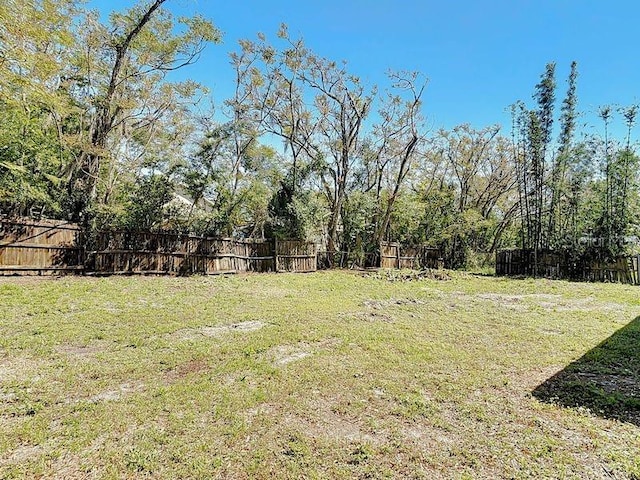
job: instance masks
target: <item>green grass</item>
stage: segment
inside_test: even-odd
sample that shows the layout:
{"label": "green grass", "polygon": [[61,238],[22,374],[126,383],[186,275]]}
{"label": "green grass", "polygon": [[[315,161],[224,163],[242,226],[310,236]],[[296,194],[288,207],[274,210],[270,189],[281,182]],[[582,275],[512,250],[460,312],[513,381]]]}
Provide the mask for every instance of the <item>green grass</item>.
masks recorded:
{"label": "green grass", "polygon": [[225,277],[161,278],[135,277],[38,279],[0,279],[0,478],[621,478],[640,478],[640,350],[640,289],[628,286],[511,279],[452,274],[452,280],[389,281],[403,276],[366,276],[338,271],[304,275],[278,274]]}

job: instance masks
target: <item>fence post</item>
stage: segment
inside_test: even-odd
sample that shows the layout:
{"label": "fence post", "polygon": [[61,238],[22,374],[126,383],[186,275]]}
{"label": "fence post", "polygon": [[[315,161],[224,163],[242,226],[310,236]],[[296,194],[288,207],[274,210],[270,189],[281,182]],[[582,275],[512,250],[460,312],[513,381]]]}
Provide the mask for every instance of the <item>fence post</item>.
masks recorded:
{"label": "fence post", "polygon": [[279,269],[278,262],[278,243],[277,238],[274,238],[274,271],[277,273]]}

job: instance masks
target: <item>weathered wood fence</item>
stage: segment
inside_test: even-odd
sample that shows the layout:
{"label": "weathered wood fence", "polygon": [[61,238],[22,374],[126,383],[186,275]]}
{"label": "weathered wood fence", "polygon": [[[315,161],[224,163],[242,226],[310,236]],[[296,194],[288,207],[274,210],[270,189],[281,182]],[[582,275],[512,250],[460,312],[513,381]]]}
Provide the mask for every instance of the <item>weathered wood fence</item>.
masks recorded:
{"label": "weathered wood fence", "polygon": [[98,236],[93,269],[96,273],[109,274],[137,273],[186,275],[195,273],[208,274],[220,274],[246,272],[310,272],[316,269],[315,244],[296,240],[279,241],[232,239],[220,239],[168,233],[132,232],[101,232]]}
{"label": "weathered wood fence", "polygon": [[398,243],[383,243],[380,248],[380,267],[390,269],[400,269],[407,268],[411,269],[430,268],[442,268],[443,264],[442,257],[440,250],[423,246],[417,247],[404,247]]}
{"label": "weathered wood fence", "polygon": [[424,247],[406,248],[397,243],[383,243],[378,252],[355,255],[345,252],[318,252],[314,243],[297,240],[263,240],[210,238],[176,233],[154,232],[106,231],[96,234],[92,251],[85,251],[82,227],[68,222],[48,220],[19,219],[2,217],[0,221],[0,274],[15,274],[26,273],[37,274],[74,272],[83,271],[90,274],[169,274],[173,275],[237,273],[242,272],[311,272],[321,268],[379,267],[386,268],[442,268],[441,253],[436,249]]}
{"label": "weathered wood fence", "polygon": [[539,251],[536,256],[532,250],[504,250],[496,253],[496,275],[535,276],[563,279],[603,282],[615,282],[636,285],[640,285],[640,255],[625,257],[619,257],[607,262],[598,260],[572,259],[562,253],[549,251]]}
{"label": "weathered wood fence", "polygon": [[6,217],[0,217],[0,275],[15,274],[32,275],[56,274],[83,271],[84,253],[82,237],[82,229],[78,226],[65,221],[18,219],[10,219]]}
{"label": "weathered wood fence", "polygon": [[179,234],[138,232],[100,232],[96,242],[97,250],[93,253],[95,263],[92,269],[95,273],[110,274],[139,273],[184,275],[197,273],[208,274],[273,270],[273,257],[270,246],[267,242],[250,242],[227,239],[213,239]]}
{"label": "weathered wood fence", "polygon": [[275,272],[312,272],[317,270],[317,249],[314,243],[296,240],[274,240]]}

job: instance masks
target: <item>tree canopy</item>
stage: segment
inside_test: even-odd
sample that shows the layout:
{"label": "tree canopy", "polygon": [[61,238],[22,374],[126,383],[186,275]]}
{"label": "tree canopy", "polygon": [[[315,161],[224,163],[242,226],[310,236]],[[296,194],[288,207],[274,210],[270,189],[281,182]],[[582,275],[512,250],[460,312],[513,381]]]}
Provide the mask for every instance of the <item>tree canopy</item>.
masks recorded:
{"label": "tree canopy", "polygon": [[[83,222],[88,228],[167,229],[210,235],[314,239],[329,251],[368,252],[385,240],[439,247],[450,266],[468,266],[504,247],[567,250],[587,255],[596,240],[606,256],[633,250],[639,231],[638,157],[633,133],[638,107],[602,106],[597,134],[578,125],[578,64],[572,63],[564,97],[557,94],[556,64],[549,62],[533,89],[532,104],[519,101],[511,106],[513,122],[510,133],[495,125],[477,128],[463,122],[450,130],[432,130],[422,101],[428,78],[421,72],[389,71],[386,84],[370,85],[345,63],[322,57],[282,26],[272,40],[261,34],[241,41],[230,55],[229,69],[236,75],[232,97],[218,100],[218,110],[202,108],[211,98],[204,87],[188,77],[188,68],[206,47],[221,41],[221,34],[210,20],[197,16],[176,19],[167,8],[168,0],[140,1],[104,20],[78,0],[5,1],[0,4],[0,213],[18,215],[41,215]],[[613,122],[624,126],[624,138],[612,138]]]}

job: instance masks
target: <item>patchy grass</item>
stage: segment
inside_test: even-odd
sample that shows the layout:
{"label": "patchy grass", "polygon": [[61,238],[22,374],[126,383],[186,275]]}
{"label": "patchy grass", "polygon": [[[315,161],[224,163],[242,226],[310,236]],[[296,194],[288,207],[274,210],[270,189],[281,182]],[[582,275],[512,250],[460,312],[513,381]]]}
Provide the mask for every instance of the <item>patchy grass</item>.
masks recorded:
{"label": "patchy grass", "polygon": [[360,275],[343,272],[323,272],[315,274],[177,278],[126,277],[122,278],[0,279],[0,478],[507,478],[640,478],[640,441],[638,387],[640,380],[640,291],[637,287],[538,280],[514,280],[458,274],[433,278],[417,275]]}

